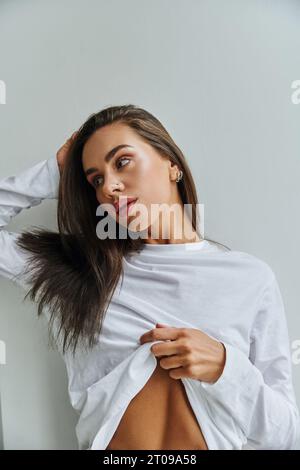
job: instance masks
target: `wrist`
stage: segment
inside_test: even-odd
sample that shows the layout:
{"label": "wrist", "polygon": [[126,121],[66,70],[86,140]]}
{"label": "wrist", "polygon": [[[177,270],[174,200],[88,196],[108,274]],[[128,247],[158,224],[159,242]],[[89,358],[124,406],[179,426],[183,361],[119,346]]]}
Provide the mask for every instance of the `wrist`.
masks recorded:
{"label": "wrist", "polygon": [[219,354],[217,364],[217,370],[214,378],[212,382],[213,383],[217,382],[221,376],[223,372],[225,366],[226,360],[226,349],[223,343],[222,342],[218,342]]}

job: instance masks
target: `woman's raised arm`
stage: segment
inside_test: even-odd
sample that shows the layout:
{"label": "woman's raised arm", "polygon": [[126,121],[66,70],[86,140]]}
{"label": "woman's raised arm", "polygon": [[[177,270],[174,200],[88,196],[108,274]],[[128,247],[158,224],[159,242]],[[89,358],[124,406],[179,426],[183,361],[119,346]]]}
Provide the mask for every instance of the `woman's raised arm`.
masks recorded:
{"label": "woman's raised arm", "polygon": [[6,230],[6,227],[11,219],[23,210],[38,205],[45,199],[57,199],[60,177],[63,170],[64,160],[74,137],[76,133],[75,131],[71,137],[67,140],[54,156],[40,162],[14,176],[10,176],[0,179],[0,275],[13,281],[23,286],[23,279],[17,277],[24,268],[28,254],[16,244],[19,233]]}

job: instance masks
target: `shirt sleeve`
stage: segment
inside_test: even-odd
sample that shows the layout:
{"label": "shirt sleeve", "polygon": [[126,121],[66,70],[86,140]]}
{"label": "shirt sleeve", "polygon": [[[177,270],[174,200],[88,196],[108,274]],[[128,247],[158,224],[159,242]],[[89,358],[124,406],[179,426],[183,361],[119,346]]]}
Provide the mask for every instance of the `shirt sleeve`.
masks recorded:
{"label": "shirt sleeve", "polygon": [[292,380],[292,369],[289,336],[283,301],[275,275],[272,270],[272,276],[264,290],[253,326],[251,336],[250,357],[237,347],[222,341],[226,350],[226,359],[223,371],[218,380],[214,383],[200,382],[211,403],[210,409],[212,414],[224,415],[228,414],[227,422],[233,419],[246,438],[249,445],[254,449],[293,449],[299,438],[299,415]]}
{"label": "shirt sleeve", "polygon": [[57,199],[58,195],[60,175],[56,155],[42,161],[14,176],[6,177],[0,180],[0,275],[11,280],[25,288],[25,280],[22,275],[23,268],[25,267],[28,254],[18,246],[16,242],[20,234],[16,232],[9,231],[5,229],[11,219],[24,209],[28,209],[41,203],[43,199]]}

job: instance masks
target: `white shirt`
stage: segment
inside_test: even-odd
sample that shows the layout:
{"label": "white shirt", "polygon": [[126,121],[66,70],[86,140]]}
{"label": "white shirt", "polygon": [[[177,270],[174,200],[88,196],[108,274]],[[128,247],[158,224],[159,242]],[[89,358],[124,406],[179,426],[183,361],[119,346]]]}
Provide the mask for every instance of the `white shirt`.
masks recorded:
{"label": "white shirt", "polygon": [[[71,403],[79,416],[76,427],[79,449],[106,449],[131,399],[141,390],[152,374],[157,364],[157,359],[150,349],[157,341],[140,344],[139,339],[142,334],[154,328],[157,321],[176,327],[197,328],[224,344],[226,351],[226,361],[222,375],[214,384],[188,378],[181,379],[208,446],[209,450],[236,449],[293,449],[299,437],[299,415],[293,387],[289,336],[283,302],[275,275],[267,263],[245,252],[227,250],[206,240],[197,243],[154,245],[146,244],[140,253],[124,258],[124,284],[118,284],[105,316],[98,343],[89,353],[79,349],[74,358],[70,351],[63,355],[68,375],[68,390]],[[11,219],[23,209],[37,205],[44,199],[58,198],[59,171],[55,155],[14,176],[0,180],[0,275],[10,279],[26,289],[29,285],[23,272],[26,262],[27,253],[18,248],[15,242],[19,234],[7,231],[5,227]]]}

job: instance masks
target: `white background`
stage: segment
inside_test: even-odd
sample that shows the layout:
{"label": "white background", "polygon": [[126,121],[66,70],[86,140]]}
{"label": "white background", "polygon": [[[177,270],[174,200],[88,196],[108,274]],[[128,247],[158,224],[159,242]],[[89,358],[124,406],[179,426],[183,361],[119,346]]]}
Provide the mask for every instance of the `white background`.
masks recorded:
{"label": "white background", "polygon": [[[252,253],[269,263],[276,275],[282,292],[292,342],[300,338],[299,266],[300,262],[299,236],[300,166],[300,105],[291,103],[292,82],[300,78],[300,2],[287,0],[125,0],[90,0],[6,1],[0,0],[0,79],[5,81],[7,89],[6,104],[0,105],[0,178],[14,174],[54,154],[75,129],[91,114],[107,106],[132,103],[145,108],[158,117],[184,152],[195,177],[200,202],[205,205],[205,236],[238,250]],[[0,367],[0,381],[4,448],[9,449],[77,449],[75,427],[77,418],[68,401],[66,371],[59,354],[48,349],[46,325],[36,318],[36,306],[28,302],[22,303],[24,292],[4,278],[0,283],[0,339],[5,340],[7,348],[7,364]],[[51,228],[56,228],[55,201],[46,201],[39,206],[19,214],[10,225],[10,230],[18,230],[35,223]],[[293,369],[296,394],[300,405],[300,364],[295,363]]]}

